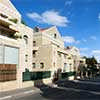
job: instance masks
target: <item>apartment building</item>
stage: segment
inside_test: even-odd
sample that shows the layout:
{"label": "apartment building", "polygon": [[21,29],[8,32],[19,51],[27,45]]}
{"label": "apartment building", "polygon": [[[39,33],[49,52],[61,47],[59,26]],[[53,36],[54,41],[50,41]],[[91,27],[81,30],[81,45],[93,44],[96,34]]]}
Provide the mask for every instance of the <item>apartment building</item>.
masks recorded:
{"label": "apartment building", "polygon": [[[34,70],[34,62],[33,64],[34,51],[33,53],[34,48],[33,33],[33,29],[29,27],[22,24],[22,19],[20,14],[17,10],[12,4],[10,0],[1,0],[0,3],[0,91],[4,91],[21,88],[37,85],[38,84],[37,80],[42,80],[45,84],[49,82],[50,81],[49,79],[51,76],[51,72],[52,71],[48,70],[43,71],[39,69]],[[42,62],[41,65],[42,66],[43,66]]]}
{"label": "apartment building", "polygon": [[[74,52],[71,53],[69,52],[70,50],[65,49],[64,44],[64,42],[57,28],[55,27],[57,26],[53,26],[53,27],[42,29],[38,27],[36,27],[34,28],[33,43],[33,71],[37,71],[39,70],[44,71],[48,70],[51,71],[51,79],[52,81],[55,77],[59,77],[58,73],[63,73],[67,72],[69,73],[74,73],[75,69],[74,68],[74,60],[72,55],[74,55]],[[73,79],[73,75],[68,78],[70,79]],[[79,53],[78,56],[80,56]],[[77,65],[76,67],[78,67]]]}
{"label": "apartment building", "polygon": [[[64,78],[73,79],[74,77],[74,73],[79,65],[76,62],[80,60],[80,55],[78,49],[74,47],[74,48],[69,47],[65,48],[64,46],[64,42],[56,26],[53,26],[49,28],[42,29],[38,27],[35,27],[34,30],[31,28],[22,24],[22,19],[20,14],[17,10],[12,4],[9,0],[1,0],[0,3],[0,91],[6,91],[14,89],[22,88],[32,86],[39,84],[42,82],[46,84],[50,82],[55,79]],[[77,55],[77,60],[76,58]]]}
{"label": "apartment building", "polygon": [[77,71],[77,69],[80,63],[80,59],[82,59],[80,55],[80,53],[79,49],[73,46],[68,46],[64,49],[72,56],[72,58],[74,62],[74,70]]}
{"label": "apartment building", "polygon": [[21,23],[21,16],[19,12],[16,9],[11,3],[9,0],[4,0],[0,1],[0,91],[5,91],[20,88],[25,87],[31,84],[33,85],[33,83],[29,83],[23,82],[23,74],[25,71],[25,69],[28,69],[30,72],[32,69],[32,57],[33,37],[33,29],[30,28],[26,26]]}

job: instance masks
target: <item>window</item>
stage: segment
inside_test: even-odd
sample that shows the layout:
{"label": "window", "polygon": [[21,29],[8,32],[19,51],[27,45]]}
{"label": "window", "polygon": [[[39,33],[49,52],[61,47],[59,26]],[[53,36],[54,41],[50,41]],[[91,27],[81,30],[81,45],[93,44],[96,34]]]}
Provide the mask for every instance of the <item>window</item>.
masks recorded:
{"label": "window", "polygon": [[58,53],[59,57],[61,57],[61,53],[59,51]]}
{"label": "window", "polygon": [[70,68],[70,72],[72,69],[72,64],[69,64]]}
{"label": "window", "polygon": [[54,34],[54,38],[58,37],[57,36],[57,34]]}
{"label": "window", "polygon": [[23,38],[25,42],[25,44],[28,44],[28,36],[26,35],[24,35]]}
{"label": "window", "polygon": [[33,41],[33,46],[36,46],[36,41]]}
{"label": "window", "polygon": [[18,64],[19,58],[19,49],[17,48],[5,46],[4,49],[4,55],[3,53],[4,57],[4,63],[7,64]]}
{"label": "window", "polygon": [[83,63],[83,61],[80,61],[80,63]]}
{"label": "window", "polygon": [[67,63],[64,63],[64,67],[66,68],[67,67]]}
{"label": "window", "polygon": [[68,57],[69,61],[71,58],[72,57]]}
{"label": "window", "polygon": [[64,57],[66,60],[66,55],[64,53]]}
{"label": "window", "polygon": [[35,63],[32,64],[33,66],[34,69],[36,66],[36,64]]}
{"label": "window", "polygon": [[25,62],[28,62],[28,55],[26,53],[25,58]]}
{"label": "window", "polygon": [[36,57],[36,51],[33,51],[33,57]]}
{"label": "window", "polygon": [[54,68],[55,66],[55,61],[53,64]]}
{"label": "window", "polygon": [[44,63],[40,63],[40,68],[44,68]]}
{"label": "window", "polygon": [[8,18],[9,17],[5,15],[1,13],[0,12],[0,16],[4,18]]}
{"label": "window", "polygon": [[58,48],[61,46],[57,45]]}
{"label": "window", "polygon": [[64,67],[63,71],[66,72],[67,64],[68,63],[64,63]]}
{"label": "window", "polygon": [[34,30],[34,32],[39,32],[39,28],[37,27],[35,27]]}

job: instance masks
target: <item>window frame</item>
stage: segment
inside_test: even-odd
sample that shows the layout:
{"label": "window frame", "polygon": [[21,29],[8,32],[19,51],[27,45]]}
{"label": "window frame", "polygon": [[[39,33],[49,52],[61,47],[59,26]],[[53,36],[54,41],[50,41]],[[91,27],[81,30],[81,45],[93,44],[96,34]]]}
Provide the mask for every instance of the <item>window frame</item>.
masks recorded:
{"label": "window frame", "polygon": [[32,63],[32,68],[36,68],[36,63]]}
{"label": "window frame", "polygon": [[33,41],[33,46],[36,46],[36,41]]}
{"label": "window frame", "polygon": [[25,42],[26,46],[28,43],[28,36],[26,35],[24,35],[23,38]]}
{"label": "window frame", "polygon": [[42,68],[44,68],[44,63],[42,61],[40,64],[40,68],[44,69]]}

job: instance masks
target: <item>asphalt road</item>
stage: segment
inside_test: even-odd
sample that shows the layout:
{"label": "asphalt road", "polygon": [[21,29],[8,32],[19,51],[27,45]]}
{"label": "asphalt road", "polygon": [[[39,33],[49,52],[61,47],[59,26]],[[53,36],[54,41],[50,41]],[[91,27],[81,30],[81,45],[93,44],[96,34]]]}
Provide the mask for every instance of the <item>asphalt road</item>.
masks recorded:
{"label": "asphalt road", "polygon": [[[17,97],[13,99],[15,100],[50,100],[45,98],[41,95],[39,94],[41,93],[35,93],[37,94],[33,94],[27,95],[23,97]],[[13,100],[12,98],[11,100]]]}
{"label": "asphalt road", "polygon": [[[70,82],[63,82],[64,86],[56,87],[55,88],[44,85],[40,87],[40,92],[36,93],[37,94],[32,94],[26,95],[22,97],[17,97],[14,99],[10,99],[13,100],[100,100],[100,93],[99,89],[97,92],[95,89],[93,89],[93,92],[91,89],[89,90],[88,88],[88,91],[86,87],[90,87],[89,88],[92,86],[89,84],[82,84],[81,86],[81,83],[77,85],[79,86],[75,87],[76,83],[73,83],[74,86],[72,88],[72,82],[70,85]],[[93,88],[97,87],[100,88],[100,85],[94,85],[93,83],[93,86],[92,84]],[[80,89],[79,87],[80,85]],[[61,83],[62,85],[62,82]]]}

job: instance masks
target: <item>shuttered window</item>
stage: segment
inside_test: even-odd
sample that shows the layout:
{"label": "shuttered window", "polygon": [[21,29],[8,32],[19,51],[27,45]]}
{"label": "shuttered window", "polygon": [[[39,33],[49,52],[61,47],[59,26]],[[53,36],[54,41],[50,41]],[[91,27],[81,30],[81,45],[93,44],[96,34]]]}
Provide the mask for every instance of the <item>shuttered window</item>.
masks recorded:
{"label": "shuttered window", "polygon": [[0,46],[0,64],[18,64],[18,59],[19,61],[18,57],[19,55],[18,51],[18,48],[11,47],[5,46]]}
{"label": "shuttered window", "polygon": [[5,64],[18,64],[18,49],[17,48],[9,47],[5,47]]}

